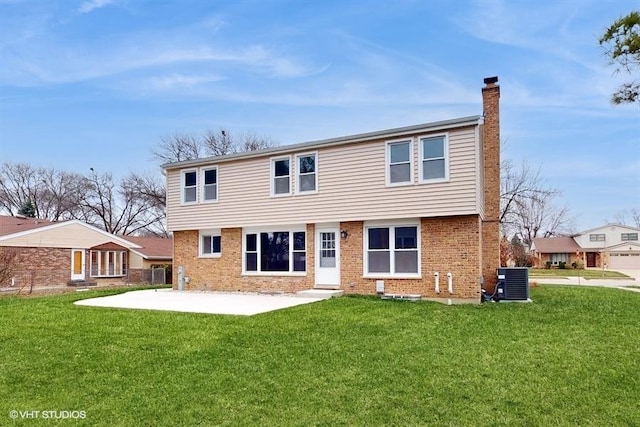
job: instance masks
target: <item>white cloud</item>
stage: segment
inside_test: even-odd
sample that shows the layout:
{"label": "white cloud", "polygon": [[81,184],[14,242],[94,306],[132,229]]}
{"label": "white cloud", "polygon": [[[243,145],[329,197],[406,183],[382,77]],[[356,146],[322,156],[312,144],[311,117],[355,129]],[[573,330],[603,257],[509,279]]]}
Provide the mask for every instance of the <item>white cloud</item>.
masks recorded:
{"label": "white cloud", "polygon": [[113,0],[87,0],[82,3],[78,10],[81,13],[88,13],[92,11],[93,10],[101,8],[113,3]]}
{"label": "white cloud", "polygon": [[176,73],[163,76],[153,77],[150,80],[151,89],[162,90],[167,90],[187,88],[191,88],[206,83],[210,83],[224,80],[224,77],[216,75],[188,75]]}

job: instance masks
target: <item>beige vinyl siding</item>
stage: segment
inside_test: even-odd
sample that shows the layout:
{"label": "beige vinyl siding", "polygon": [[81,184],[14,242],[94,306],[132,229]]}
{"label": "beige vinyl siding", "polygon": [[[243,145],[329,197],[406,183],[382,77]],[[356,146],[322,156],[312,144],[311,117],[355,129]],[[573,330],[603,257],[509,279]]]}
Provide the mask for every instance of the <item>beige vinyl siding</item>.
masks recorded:
{"label": "beige vinyl siding", "polygon": [[[118,244],[125,246],[122,242],[116,240],[96,231],[77,223],[68,223],[35,230],[29,233],[24,233],[16,237],[4,240],[0,242],[0,246],[35,247],[69,248],[86,249],[105,243],[113,241]],[[130,247],[135,245],[128,245]]]}
{"label": "beige vinyl siding", "polygon": [[[270,197],[270,156],[254,157],[218,163],[219,201],[215,204],[180,205],[180,169],[167,171],[167,189],[168,228],[173,231],[178,230],[294,224],[476,214],[478,213],[477,152],[476,126],[453,130],[449,134],[449,182],[418,184],[421,165],[419,154],[419,138],[429,133],[411,135],[414,141],[414,184],[405,186],[386,186],[385,139],[327,147],[317,148],[318,192],[313,194],[297,194],[293,192],[291,196]],[[292,155],[291,188],[295,190],[295,159]],[[442,135],[441,131],[432,134]]]}

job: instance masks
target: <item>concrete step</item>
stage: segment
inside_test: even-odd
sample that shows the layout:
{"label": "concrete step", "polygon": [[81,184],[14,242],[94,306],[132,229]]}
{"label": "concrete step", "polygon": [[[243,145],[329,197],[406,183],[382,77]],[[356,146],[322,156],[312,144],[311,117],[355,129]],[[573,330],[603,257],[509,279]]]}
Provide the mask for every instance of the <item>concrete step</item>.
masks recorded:
{"label": "concrete step", "polygon": [[296,296],[301,297],[312,298],[329,299],[329,298],[342,296],[345,292],[343,290],[327,289],[311,289],[307,290],[296,292]]}

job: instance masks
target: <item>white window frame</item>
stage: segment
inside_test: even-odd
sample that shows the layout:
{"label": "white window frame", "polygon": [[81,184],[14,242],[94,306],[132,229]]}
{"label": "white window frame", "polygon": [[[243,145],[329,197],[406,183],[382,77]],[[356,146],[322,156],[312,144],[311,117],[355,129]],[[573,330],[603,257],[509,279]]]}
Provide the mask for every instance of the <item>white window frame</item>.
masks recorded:
{"label": "white window frame", "polygon": [[[200,168],[200,180],[201,184],[200,195],[200,199],[202,203],[214,203],[218,202],[219,196],[219,171],[218,166],[212,166],[210,167],[204,167]],[[205,172],[215,170],[216,176],[216,184],[207,184],[210,185],[215,185],[216,191],[216,195],[214,199],[206,199],[205,195],[206,193],[206,189],[207,185],[205,179]]]}
{"label": "white window frame", "polygon": [[591,233],[593,234],[589,234],[589,241],[592,242],[605,242],[606,240],[606,234],[604,233]]}
{"label": "white window frame", "polygon": [[[445,182],[449,181],[449,161],[450,157],[449,148],[449,133],[440,133],[436,134],[422,135],[418,137],[419,150],[418,167],[419,182],[423,184]],[[425,179],[423,175],[424,170],[423,167],[424,160],[435,160],[441,158],[436,158],[424,159],[423,139],[431,139],[433,138],[443,138],[444,170],[444,177]]]}
{"label": "white window frame", "polygon": [[[89,269],[90,277],[100,278],[117,277],[123,277],[127,276],[129,267],[128,252],[123,250],[90,250],[89,259],[90,268]],[[118,266],[114,265],[114,274],[109,274],[109,271],[105,270],[105,274],[101,274],[103,262],[105,261],[105,255],[107,258],[107,264],[108,262],[109,253],[113,254],[114,260],[115,262],[117,252],[120,256],[120,265]],[[93,254],[97,254],[97,273],[94,274],[94,269]]]}
{"label": "white window frame", "polygon": [[[386,278],[409,279],[418,279],[422,278],[421,269],[422,252],[421,245],[421,225],[419,219],[406,219],[408,220],[390,221],[368,221],[364,223],[363,228],[363,278]],[[395,249],[395,229],[401,227],[416,227],[417,251],[417,264],[418,269],[417,273],[395,273],[395,253],[403,251],[402,249]],[[368,259],[369,235],[368,230],[371,228],[389,228],[390,273],[369,272]]]}
{"label": "white window frame", "polygon": [[[199,183],[198,170],[196,169],[186,169],[180,171],[181,177],[180,176],[181,183],[180,188],[181,194],[180,198],[181,204],[185,205],[198,204],[198,181]],[[187,189],[186,184],[186,174],[195,172],[196,179],[196,183],[194,187],[195,189],[195,200],[191,201],[185,201],[185,190]]]}
{"label": "white window frame", "polygon": [[[257,227],[243,228],[242,235],[242,275],[251,276],[306,276],[309,269],[314,267],[309,265],[309,233],[307,232],[306,225],[300,225],[296,226],[270,227]],[[260,271],[261,265],[260,261],[261,257],[261,244],[260,233],[270,233],[271,232],[289,232],[289,271]],[[299,232],[305,232],[305,271],[294,271],[294,252],[300,253],[300,250],[294,250],[293,238],[293,234]],[[246,256],[247,252],[246,243],[246,235],[256,234],[256,251],[251,253],[257,253],[257,271],[247,271],[246,266]]]}
{"label": "white window frame", "polygon": [[[295,155],[295,161],[296,181],[295,179],[296,194],[314,194],[318,193],[318,184],[319,180],[318,169],[318,151],[302,153]],[[300,177],[303,175],[311,175],[311,173],[300,174],[300,159],[304,157],[309,157],[314,156],[315,160],[314,163],[315,169],[313,173],[315,176],[314,190],[308,190],[304,191],[300,188],[301,186],[301,181]]]}
{"label": "white window frame", "polygon": [[634,232],[630,232],[628,233],[621,233],[621,241],[638,241],[638,234],[640,233]]}
{"label": "white window frame", "polygon": [[[201,258],[220,258],[222,253],[221,229],[209,229],[207,230],[199,230],[198,256]],[[204,237],[208,236],[213,237],[220,237],[220,252],[205,253],[204,248]]]}
{"label": "white window frame", "polygon": [[560,262],[568,263],[570,259],[570,255],[567,253],[551,253],[550,257],[549,259],[552,265],[559,265]]}
{"label": "white window frame", "polygon": [[[285,156],[274,157],[270,158],[270,189],[271,197],[286,197],[292,195],[292,172],[293,168],[292,157],[293,156],[289,155]],[[275,178],[276,180],[275,171],[275,163],[282,160],[289,160],[289,176],[288,174],[289,182],[289,193],[275,193]]]}
{"label": "white window frame", "polygon": [[[385,148],[385,168],[386,186],[403,186],[412,185],[414,182],[414,138],[406,139],[403,139],[386,141]],[[409,157],[410,177],[409,181],[391,183],[391,146],[396,145],[401,143],[409,143]],[[392,163],[394,165],[402,163]],[[404,164],[407,162],[401,162]]]}

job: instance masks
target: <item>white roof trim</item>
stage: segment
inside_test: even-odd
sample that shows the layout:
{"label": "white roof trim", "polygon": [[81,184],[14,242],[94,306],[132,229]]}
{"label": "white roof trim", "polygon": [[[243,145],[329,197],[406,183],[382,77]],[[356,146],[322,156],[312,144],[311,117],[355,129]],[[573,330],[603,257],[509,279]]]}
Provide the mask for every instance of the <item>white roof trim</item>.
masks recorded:
{"label": "white roof trim", "polygon": [[603,230],[612,227],[618,227],[638,232],[640,232],[640,228],[635,227],[617,223],[610,223],[601,226],[590,229],[574,234],[572,237],[584,235],[591,233],[595,231]]}
{"label": "white roof trim", "polygon": [[122,238],[76,219],[67,221],[55,223],[46,226],[35,228],[6,235],[0,237],[0,242],[33,234],[75,224],[82,226],[92,231],[100,233],[114,242],[129,249],[136,248],[143,248],[141,246]]}

